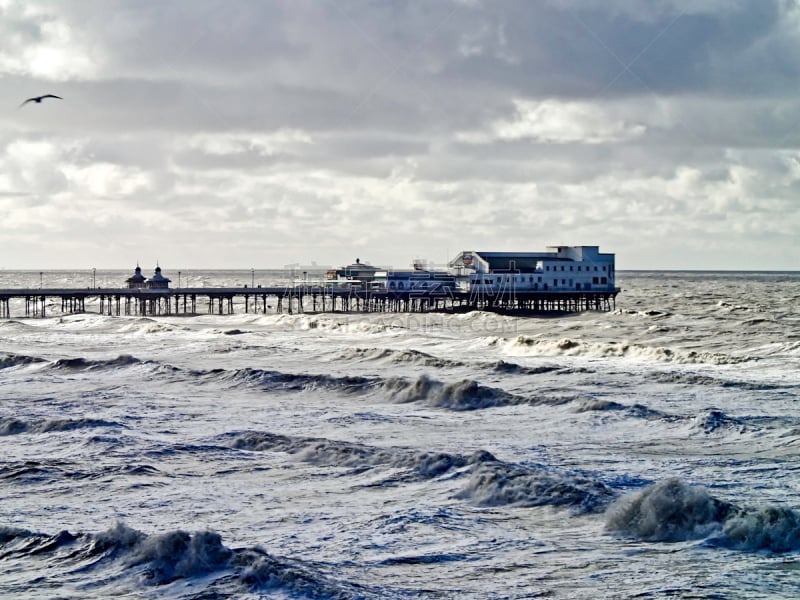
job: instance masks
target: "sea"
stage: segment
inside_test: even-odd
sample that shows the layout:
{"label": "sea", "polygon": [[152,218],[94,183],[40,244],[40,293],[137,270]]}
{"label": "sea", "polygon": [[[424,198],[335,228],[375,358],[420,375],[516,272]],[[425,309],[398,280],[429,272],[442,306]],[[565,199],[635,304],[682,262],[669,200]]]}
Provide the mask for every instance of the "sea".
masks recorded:
{"label": "sea", "polygon": [[[800,598],[800,272],[619,272],[616,283],[622,288],[612,311],[550,316],[510,316],[478,311],[455,314],[332,313],[289,314],[245,312],[241,304],[231,315],[103,316],[91,297],[83,314],[61,314],[59,302],[47,307],[46,318],[25,316],[24,306],[11,303],[11,317],[0,319],[0,597],[63,599],[107,598],[448,599],[577,598]],[[120,287],[130,271],[1,271],[0,287]],[[163,273],[180,286],[278,285],[297,276],[289,271],[186,271]]]}

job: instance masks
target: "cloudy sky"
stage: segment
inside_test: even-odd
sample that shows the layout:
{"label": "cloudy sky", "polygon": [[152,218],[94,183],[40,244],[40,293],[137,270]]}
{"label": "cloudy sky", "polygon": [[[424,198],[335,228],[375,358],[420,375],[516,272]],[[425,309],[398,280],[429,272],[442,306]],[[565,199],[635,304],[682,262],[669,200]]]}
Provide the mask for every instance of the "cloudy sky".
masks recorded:
{"label": "cloudy sky", "polygon": [[[442,263],[461,249],[539,251],[552,244],[596,245],[617,255],[617,268],[800,269],[800,7],[795,0],[135,0],[0,1],[0,111],[0,268],[122,268],[159,262],[166,271],[190,267],[263,268],[299,263],[342,264],[355,259],[404,268],[416,257]],[[18,108],[22,99],[48,93],[64,97]]]}

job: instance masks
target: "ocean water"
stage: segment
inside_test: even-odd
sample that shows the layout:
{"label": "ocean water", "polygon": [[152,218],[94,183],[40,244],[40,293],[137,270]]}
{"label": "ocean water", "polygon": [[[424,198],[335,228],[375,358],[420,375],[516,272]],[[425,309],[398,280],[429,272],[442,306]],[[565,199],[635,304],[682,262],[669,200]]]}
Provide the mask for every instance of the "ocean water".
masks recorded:
{"label": "ocean water", "polygon": [[[524,319],[481,312],[462,314],[251,314],[113,318],[90,313],[61,316],[53,305],[45,319],[21,317],[25,310],[12,306],[12,318],[0,320],[0,598],[797,598],[800,594],[800,273],[695,273],[622,271],[615,312]],[[0,272],[0,287],[118,286],[130,272]],[[206,272],[182,271],[181,285],[258,285],[292,280],[290,272]]]}

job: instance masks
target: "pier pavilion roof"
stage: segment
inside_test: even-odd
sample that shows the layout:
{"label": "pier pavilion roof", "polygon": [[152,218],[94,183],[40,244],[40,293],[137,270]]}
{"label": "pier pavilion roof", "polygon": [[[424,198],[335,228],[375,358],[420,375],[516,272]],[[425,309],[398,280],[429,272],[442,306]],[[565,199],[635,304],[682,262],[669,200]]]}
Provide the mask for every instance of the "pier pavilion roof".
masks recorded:
{"label": "pier pavilion roof", "polygon": [[147,279],[142,275],[140,266],[137,264],[134,274],[126,280],[129,288],[142,287]]}
{"label": "pier pavilion roof", "polygon": [[160,266],[156,266],[153,277],[148,278],[145,283],[148,288],[164,288],[169,287],[170,279],[165,277],[162,275]]}

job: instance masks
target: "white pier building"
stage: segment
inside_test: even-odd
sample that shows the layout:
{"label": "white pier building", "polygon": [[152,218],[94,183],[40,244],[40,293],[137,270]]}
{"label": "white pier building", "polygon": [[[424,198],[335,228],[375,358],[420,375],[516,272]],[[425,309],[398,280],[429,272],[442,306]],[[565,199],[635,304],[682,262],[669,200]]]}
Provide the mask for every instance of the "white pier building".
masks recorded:
{"label": "white pier building", "polygon": [[559,292],[582,291],[613,291],[615,287],[615,255],[611,253],[601,253],[598,246],[550,246],[548,252],[500,252],[462,251],[448,264],[456,275],[459,289],[470,292],[525,291],[555,291]]}

